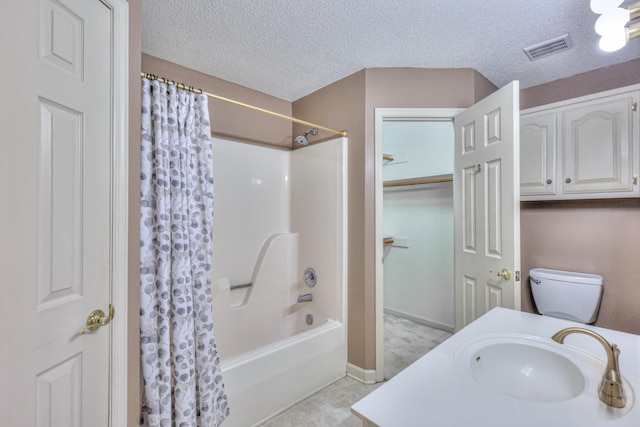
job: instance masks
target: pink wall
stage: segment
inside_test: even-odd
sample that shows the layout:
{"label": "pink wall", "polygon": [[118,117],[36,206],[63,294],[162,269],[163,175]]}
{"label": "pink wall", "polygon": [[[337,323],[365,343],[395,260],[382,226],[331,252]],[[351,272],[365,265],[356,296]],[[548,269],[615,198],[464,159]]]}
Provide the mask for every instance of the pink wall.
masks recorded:
{"label": "pink wall", "polygon": [[521,90],[520,99],[520,106],[522,110],[537,106],[613,89],[640,83],[640,58],[634,60],[598,69],[541,85]]}
{"label": "pink wall", "polygon": [[[523,274],[522,307],[524,311],[535,312],[528,277],[529,268],[540,267],[602,274],[604,278],[604,294],[596,325],[623,331],[640,334],[640,288],[638,282],[640,275],[640,264],[637,259],[640,247],[640,200],[615,200],[536,202],[522,202],[521,207],[521,261]],[[632,61],[578,75],[521,91],[521,105],[522,109],[629,85],[640,83],[640,58]]]}
{"label": "pink wall", "polygon": [[[364,367],[364,354],[360,351],[372,337],[371,327],[365,319],[365,302],[364,287],[365,261],[364,257],[366,232],[363,224],[366,213],[364,201],[365,187],[365,112],[364,108],[365,96],[365,71],[363,70],[336,82],[293,103],[293,115],[297,118],[323,124],[334,129],[348,131],[348,251],[348,361]],[[294,125],[294,136],[307,130],[307,128],[300,125]],[[312,142],[331,136],[322,131],[317,137],[310,138]]]}
{"label": "pink wall", "polygon": [[129,213],[128,217],[129,225],[128,254],[129,263],[128,268],[128,278],[129,284],[127,320],[128,324],[128,394],[127,425],[132,426],[139,424],[141,401],[140,344],[139,321],[140,306],[139,299],[139,249],[140,245],[139,230],[140,206],[140,143],[141,116],[140,112],[141,98],[140,62],[141,58],[141,0],[129,0],[129,150]]}
{"label": "pink wall", "polygon": [[640,276],[640,264],[637,260],[640,243],[640,199],[625,200],[564,201],[550,202],[523,202],[521,212],[521,229],[523,284],[522,307],[524,311],[535,312],[527,273],[531,268],[540,267],[599,274],[604,277],[604,293],[596,325],[608,328],[640,334],[640,288],[637,281]]}

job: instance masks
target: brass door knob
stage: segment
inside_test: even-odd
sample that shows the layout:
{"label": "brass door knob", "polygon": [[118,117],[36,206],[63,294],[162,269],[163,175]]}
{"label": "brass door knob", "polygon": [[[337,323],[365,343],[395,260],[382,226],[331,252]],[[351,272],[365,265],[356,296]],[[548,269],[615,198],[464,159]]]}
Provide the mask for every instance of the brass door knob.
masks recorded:
{"label": "brass door knob", "polygon": [[94,331],[101,327],[106,325],[113,319],[115,312],[113,305],[109,304],[109,316],[105,315],[103,311],[99,309],[92,311],[87,318],[85,327],[80,331],[80,334],[83,334],[89,331]]}
{"label": "brass door knob", "polygon": [[498,271],[497,276],[507,281],[511,279],[511,273],[509,269],[508,268],[503,268],[499,273]]}

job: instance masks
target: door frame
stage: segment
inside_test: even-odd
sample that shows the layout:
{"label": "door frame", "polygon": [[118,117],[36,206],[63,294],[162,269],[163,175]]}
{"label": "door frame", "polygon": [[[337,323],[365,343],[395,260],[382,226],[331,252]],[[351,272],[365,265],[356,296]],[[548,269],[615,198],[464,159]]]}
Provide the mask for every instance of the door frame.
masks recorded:
{"label": "door frame", "polygon": [[384,312],[383,245],[383,168],[382,148],[383,138],[383,123],[385,119],[405,119],[416,120],[447,119],[453,120],[456,115],[463,112],[466,108],[375,108],[375,117],[374,149],[375,157],[374,167],[375,187],[375,228],[374,237],[375,247],[374,251],[375,263],[375,367],[374,382],[380,382],[384,380]]}
{"label": "door frame", "polygon": [[129,158],[128,154],[129,138],[128,128],[129,120],[129,3],[125,0],[99,0],[112,11],[112,80],[111,167],[111,263],[112,271],[111,276],[110,299],[116,310],[114,320],[110,325],[109,347],[110,351],[109,364],[109,425],[114,426],[127,425],[128,372],[128,260]]}

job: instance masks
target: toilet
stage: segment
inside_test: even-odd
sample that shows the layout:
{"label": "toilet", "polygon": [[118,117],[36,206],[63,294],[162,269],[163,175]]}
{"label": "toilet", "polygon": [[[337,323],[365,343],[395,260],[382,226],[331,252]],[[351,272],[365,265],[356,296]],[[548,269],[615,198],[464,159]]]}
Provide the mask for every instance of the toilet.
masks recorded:
{"label": "toilet", "polygon": [[599,275],[539,268],[529,270],[530,282],[535,303],[540,314],[574,321],[587,324],[594,322],[598,314],[603,288],[603,277]]}

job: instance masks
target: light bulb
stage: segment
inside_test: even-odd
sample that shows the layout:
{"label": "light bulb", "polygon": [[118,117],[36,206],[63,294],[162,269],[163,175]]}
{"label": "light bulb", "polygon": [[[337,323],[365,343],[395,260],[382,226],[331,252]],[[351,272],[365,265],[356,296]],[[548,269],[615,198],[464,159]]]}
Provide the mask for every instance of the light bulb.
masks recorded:
{"label": "light bulb", "polygon": [[601,37],[599,44],[600,49],[606,52],[613,52],[618,50],[625,46],[628,41],[628,28],[622,28]]}
{"label": "light bulb", "polygon": [[598,18],[595,24],[595,32],[601,36],[605,36],[612,32],[618,31],[626,25],[630,18],[630,14],[628,10],[620,8],[614,8],[607,11]]}
{"label": "light bulb", "polygon": [[601,14],[605,13],[609,9],[617,8],[624,0],[591,0],[590,7],[593,12],[597,14]]}

